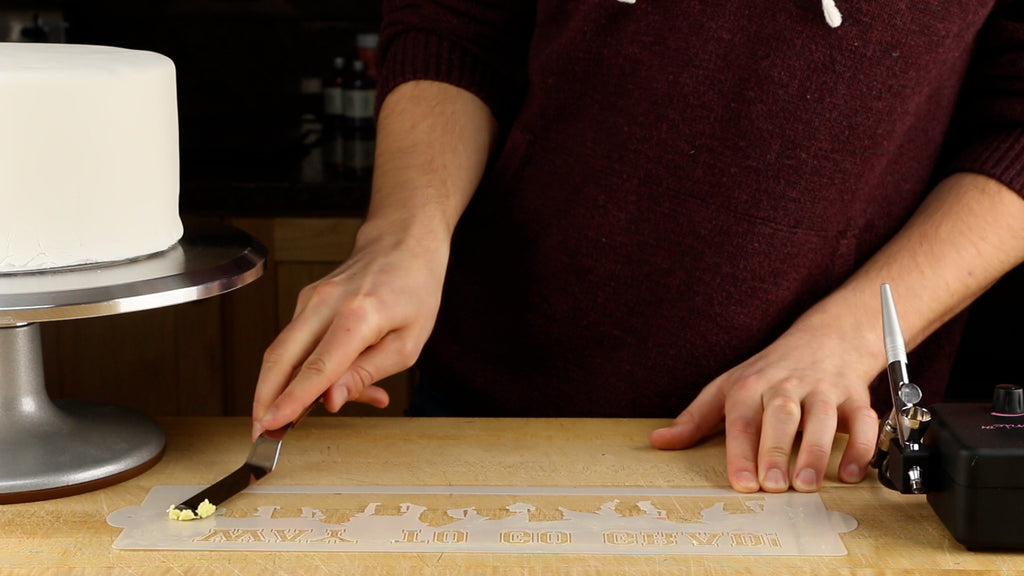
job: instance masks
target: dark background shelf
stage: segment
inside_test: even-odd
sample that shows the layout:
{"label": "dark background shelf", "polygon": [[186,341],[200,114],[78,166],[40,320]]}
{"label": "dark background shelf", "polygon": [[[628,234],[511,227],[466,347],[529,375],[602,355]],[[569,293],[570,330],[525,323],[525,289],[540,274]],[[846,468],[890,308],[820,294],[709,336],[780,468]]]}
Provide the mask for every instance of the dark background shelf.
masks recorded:
{"label": "dark background shelf", "polygon": [[369,179],[345,177],[326,168],[323,176],[311,179],[303,176],[302,164],[309,150],[303,142],[299,119],[304,107],[300,92],[301,78],[326,76],[335,55],[355,58],[355,35],[378,30],[380,17],[380,0],[160,0],[156,1],[112,0],[5,1],[0,10],[60,11],[66,21],[65,42],[97,44],[160,52],[176,62],[183,211],[266,215],[311,213],[350,214],[365,207]]}

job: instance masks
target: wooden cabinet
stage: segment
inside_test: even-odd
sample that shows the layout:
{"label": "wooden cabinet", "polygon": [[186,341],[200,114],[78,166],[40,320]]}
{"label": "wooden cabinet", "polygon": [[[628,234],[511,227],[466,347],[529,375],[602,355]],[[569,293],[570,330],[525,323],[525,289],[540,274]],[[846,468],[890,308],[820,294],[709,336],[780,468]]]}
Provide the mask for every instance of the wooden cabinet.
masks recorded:
{"label": "wooden cabinet", "polygon": [[[42,323],[46,383],[52,397],[77,399],[132,407],[152,416],[183,416],[248,415],[264,349],[291,318],[299,290],[331,271],[350,254],[359,218],[256,218],[228,220],[264,243],[269,251],[266,271],[260,279],[226,294],[170,307],[112,316]],[[344,406],[342,413],[350,415],[400,415],[408,403],[409,372],[393,376],[382,383],[392,397],[392,405],[383,410],[355,403]]]}

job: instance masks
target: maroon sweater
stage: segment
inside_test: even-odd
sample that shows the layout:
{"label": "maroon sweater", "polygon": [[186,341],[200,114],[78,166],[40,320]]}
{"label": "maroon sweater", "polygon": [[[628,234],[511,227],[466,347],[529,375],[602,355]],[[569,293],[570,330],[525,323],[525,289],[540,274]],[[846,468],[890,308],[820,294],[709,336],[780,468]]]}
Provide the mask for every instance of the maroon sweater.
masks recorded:
{"label": "maroon sweater", "polygon": [[[827,25],[820,0],[702,0],[685,2],[598,0],[439,0],[435,2],[385,0],[380,98],[401,82],[426,77],[467,88],[489,104],[503,127],[500,150],[457,229],[439,319],[419,364],[428,381],[467,415],[676,416],[708,381],[770,344],[802,312],[840,284],[900,228],[940,177],[963,169],[988,174],[1020,192],[1024,182],[1024,2],[987,0],[836,0],[844,20],[837,29]],[[933,402],[942,392],[960,331],[955,320],[911,354],[911,373]],[[879,410],[888,398],[887,386],[876,386]]]}

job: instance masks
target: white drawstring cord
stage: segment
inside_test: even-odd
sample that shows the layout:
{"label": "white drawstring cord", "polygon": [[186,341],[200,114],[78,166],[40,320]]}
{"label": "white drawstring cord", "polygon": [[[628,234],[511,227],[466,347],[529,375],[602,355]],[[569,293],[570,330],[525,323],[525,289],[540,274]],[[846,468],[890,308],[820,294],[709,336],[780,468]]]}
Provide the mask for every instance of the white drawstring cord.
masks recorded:
{"label": "white drawstring cord", "polygon": [[830,27],[835,28],[839,26],[842,22],[842,16],[838,9],[834,0],[822,0],[822,4],[825,18]]}

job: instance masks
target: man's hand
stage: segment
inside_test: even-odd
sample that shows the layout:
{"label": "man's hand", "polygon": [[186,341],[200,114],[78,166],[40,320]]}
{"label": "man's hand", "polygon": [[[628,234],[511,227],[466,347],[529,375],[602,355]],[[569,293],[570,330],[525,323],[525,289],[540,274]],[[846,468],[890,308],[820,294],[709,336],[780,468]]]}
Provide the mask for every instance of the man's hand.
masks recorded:
{"label": "man's hand", "polygon": [[[266,350],[253,404],[254,438],[264,429],[275,429],[292,421],[301,410],[321,397],[328,410],[337,412],[346,401],[360,401],[382,408],[388,404],[388,393],[372,384],[412,365],[429,335],[437,315],[447,257],[447,240],[425,241],[396,238],[383,234],[360,244],[349,259],[329,276],[301,290],[293,320]],[[360,230],[363,236],[374,234]]]}
{"label": "man's hand", "polygon": [[[839,466],[839,480],[853,482],[861,480],[874,450],[878,419],[870,407],[867,386],[884,367],[879,288],[882,283],[892,283],[894,292],[915,296],[901,300],[901,323],[909,350],[964,308],[1004,274],[1024,261],[1024,203],[1018,193],[999,182],[980,174],[958,173],[943,180],[926,198],[907,224],[845,283],[806,312],[780,338],[758,354],[712,381],[669,427],[652,432],[651,443],[661,449],[681,449],[694,445],[725,419],[728,478],[737,491],[782,491],[791,485],[800,492],[819,488],[836,430],[849,433],[849,440]],[[793,474],[788,473],[792,448],[799,430],[802,434]]]}
{"label": "man's hand", "polygon": [[[839,466],[839,478],[846,482],[860,482],[874,451],[878,419],[870,404],[868,385],[877,371],[867,366],[858,370],[846,342],[815,331],[806,322],[797,324],[768,348],[712,381],[670,426],[654,431],[651,436],[652,445],[662,449],[687,449],[712,432],[724,418],[725,424],[728,479],[735,490],[743,492],[782,492],[791,487],[803,492],[815,491],[821,486],[836,431],[848,432],[849,440]],[[791,455],[800,430],[802,434],[792,474],[790,470]]]}
{"label": "man's hand", "polygon": [[374,178],[366,223],[360,228],[352,256],[330,275],[302,290],[292,321],[266,350],[253,404],[253,435],[290,423],[303,408],[321,397],[329,410],[337,411],[346,401],[359,401],[382,407],[388,403],[387,393],[373,383],[413,365],[436,321],[453,229],[480,181],[498,126],[488,107],[474,95],[455,86],[429,81],[410,81],[395,88],[384,100],[378,116]]}

